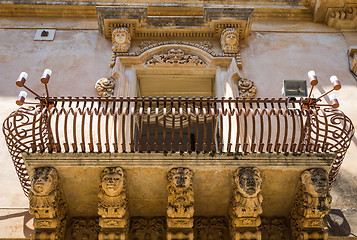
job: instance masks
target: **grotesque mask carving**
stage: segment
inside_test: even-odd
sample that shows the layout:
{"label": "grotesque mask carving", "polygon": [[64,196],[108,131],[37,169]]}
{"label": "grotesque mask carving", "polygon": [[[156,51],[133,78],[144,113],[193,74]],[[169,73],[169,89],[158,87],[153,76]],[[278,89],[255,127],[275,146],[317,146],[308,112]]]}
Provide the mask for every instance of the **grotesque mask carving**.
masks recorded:
{"label": "grotesque mask carving", "polygon": [[118,167],[116,168],[106,168],[103,172],[101,178],[102,179],[101,186],[106,195],[111,196],[116,196],[120,194],[123,189],[124,179],[124,173],[122,169]]}
{"label": "grotesque mask carving", "polygon": [[316,197],[320,197],[325,196],[328,192],[329,188],[328,181],[328,174],[326,170],[322,169],[310,169],[312,170],[308,170],[304,171],[301,177],[303,187],[305,188],[307,193],[311,194],[311,196]]}
{"label": "grotesque mask carving", "polygon": [[235,183],[239,192],[245,197],[256,197],[259,192],[260,192],[261,180],[260,173],[258,169],[256,168],[239,168],[236,172],[234,178]]}
{"label": "grotesque mask carving", "polygon": [[193,174],[192,170],[185,168],[174,168],[169,171],[167,177],[169,182],[168,189],[169,194],[168,197],[168,216],[171,218],[193,218],[194,207],[193,209],[194,201],[193,195],[192,178]]}
{"label": "grotesque mask carving", "polygon": [[31,184],[31,189],[32,193],[36,196],[45,196],[49,195],[52,191],[56,189],[58,181],[58,178],[56,170],[52,168],[48,167],[43,167],[45,168],[36,168],[33,172]]}
{"label": "grotesque mask carving", "polygon": [[239,47],[239,36],[237,32],[234,28],[227,28],[223,30],[221,34],[221,47],[223,52],[226,53],[238,53]]}
{"label": "grotesque mask carving", "polygon": [[112,36],[112,48],[113,52],[126,52],[129,50],[131,42],[131,39],[129,30],[126,28],[117,28],[113,31]]}

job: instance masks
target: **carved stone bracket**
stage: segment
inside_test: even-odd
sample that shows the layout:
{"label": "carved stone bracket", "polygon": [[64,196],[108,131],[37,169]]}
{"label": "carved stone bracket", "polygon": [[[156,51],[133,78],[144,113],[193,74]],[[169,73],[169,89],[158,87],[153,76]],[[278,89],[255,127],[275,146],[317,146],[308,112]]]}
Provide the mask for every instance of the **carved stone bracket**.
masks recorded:
{"label": "carved stone bracket", "polygon": [[325,19],[325,22],[327,26],[336,28],[341,30],[346,29],[352,29],[356,30],[357,26],[357,4],[355,3],[353,4],[345,4],[344,8],[330,8],[327,12]]}
{"label": "carved stone bracket", "polygon": [[231,239],[261,239],[261,232],[257,229],[261,223],[260,215],[262,212],[262,208],[261,204],[263,200],[263,198],[260,192],[261,181],[260,172],[257,168],[239,168],[235,171],[234,176],[234,184],[231,205],[229,213],[230,219],[230,223]]}
{"label": "carved stone bracket", "polygon": [[99,224],[101,228],[98,239],[127,239],[128,237],[129,220],[128,213],[128,202],[126,194],[126,183],[125,172],[119,167],[110,167],[106,168],[102,171],[100,189],[98,194],[99,200],[98,204]]}
{"label": "carved stone bracket", "polygon": [[35,232],[31,239],[64,239],[66,220],[66,205],[59,187],[59,181],[57,172],[54,168],[48,167],[41,167],[33,170],[31,178],[31,191],[29,195],[29,212],[35,216],[34,224]]}
{"label": "carved stone bracket", "polygon": [[324,232],[323,217],[330,211],[331,197],[329,193],[328,172],[323,169],[310,169],[303,172],[301,176],[301,182],[290,212],[290,222],[292,234],[294,239],[327,239],[328,235]]}
{"label": "carved stone bracket", "polygon": [[115,79],[112,77],[109,78],[102,78],[97,81],[95,85],[95,89],[96,89],[99,96],[103,98],[110,97],[114,97]]}
{"label": "carved stone bracket", "polygon": [[176,65],[197,66],[206,66],[205,62],[202,60],[197,56],[186,54],[180,49],[170,49],[167,54],[163,54],[155,55],[150,59],[146,62],[146,66],[152,66],[171,65]]}
{"label": "carved stone bracket", "polygon": [[194,196],[192,183],[193,171],[189,169],[185,168],[174,168],[169,171],[167,176],[168,182],[168,196],[167,219],[167,224],[168,228],[167,235],[167,239],[193,239],[193,229],[194,201]]}
{"label": "carved stone bracket", "polygon": [[237,82],[239,94],[239,97],[242,98],[250,99],[254,97],[256,93],[257,88],[255,82],[252,81],[244,78],[240,78]]}

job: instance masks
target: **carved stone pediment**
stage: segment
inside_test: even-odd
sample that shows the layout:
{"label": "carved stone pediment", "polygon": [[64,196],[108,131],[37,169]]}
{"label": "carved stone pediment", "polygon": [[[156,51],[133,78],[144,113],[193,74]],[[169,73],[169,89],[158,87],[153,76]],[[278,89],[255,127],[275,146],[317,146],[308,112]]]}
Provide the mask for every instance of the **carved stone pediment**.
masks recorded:
{"label": "carved stone pediment", "polygon": [[180,49],[171,49],[166,53],[155,55],[145,63],[146,66],[173,66],[177,65],[182,66],[200,66],[202,67],[206,66],[205,62],[199,58],[200,57],[194,55],[186,54]]}

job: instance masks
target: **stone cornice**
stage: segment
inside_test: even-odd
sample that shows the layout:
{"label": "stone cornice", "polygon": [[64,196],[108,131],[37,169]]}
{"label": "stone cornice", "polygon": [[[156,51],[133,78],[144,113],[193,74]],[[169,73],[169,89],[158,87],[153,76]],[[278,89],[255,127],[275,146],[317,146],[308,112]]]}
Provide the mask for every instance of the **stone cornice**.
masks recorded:
{"label": "stone cornice", "polygon": [[345,4],[343,8],[328,8],[325,18],[325,23],[327,26],[335,28],[341,30],[357,30],[357,3],[355,4]]}

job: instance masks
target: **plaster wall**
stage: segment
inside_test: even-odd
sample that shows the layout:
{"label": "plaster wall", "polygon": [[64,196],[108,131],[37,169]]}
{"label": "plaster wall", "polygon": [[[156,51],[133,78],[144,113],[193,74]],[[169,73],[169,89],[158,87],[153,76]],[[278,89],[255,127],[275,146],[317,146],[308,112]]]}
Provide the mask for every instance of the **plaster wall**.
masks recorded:
{"label": "plaster wall", "polygon": [[[50,68],[53,72],[49,87],[51,96],[96,96],[94,85],[99,78],[110,76],[111,42],[101,36],[96,28],[96,19],[81,20],[71,19],[57,19],[5,18],[0,20],[0,122],[2,123],[9,113],[17,108],[15,101],[20,89],[15,86],[15,82],[20,72],[25,70],[29,75],[27,85],[40,94],[45,91],[39,80],[44,68]],[[343,85],[342,89],[336,93],[341,105],[340,109],[346,113],[356,124],[357,112],[354,106],[357,102],[355,98],[357,83],[348,70],[347,51],[351,42],[355,43],[354,35],[340,33],[321,24],[276,22],[275,23],[259,22],[253,25],[251,34],[241,45],[241,52],[243,63],[243,75],[257,84],[257,97],[281,97],[281,87],[284,79],[307,79],[307,71],[315,70],[319,79],[319,84],[313,95],[317,96],[330,89],[329,77],[336,74]],[[357,167],[357,141],[354,137],[332,191],[333,199],[332,207],[345,210],[352,228],[352,232],[357,234]],[[12,219],[7,209],[20,209],[28,207],[28,202],[22,191],[1,132],[0,141],[0,163],[2,170],[0,176],[0,238],[8,236],[9,229],[6,224],[1,223]],[[42,28],[47,27],[57,28],[54,41],[45,42],[33,40],[36,28]],[[20,238],[26,236],[20,226],[11,236]],[[135,88],[129,88],[130,95],[136,92]],[[221,73],[228,70],[222,68]]]}

